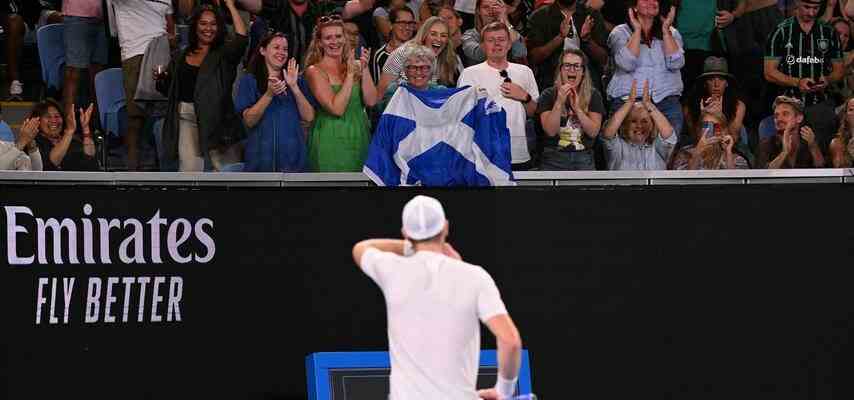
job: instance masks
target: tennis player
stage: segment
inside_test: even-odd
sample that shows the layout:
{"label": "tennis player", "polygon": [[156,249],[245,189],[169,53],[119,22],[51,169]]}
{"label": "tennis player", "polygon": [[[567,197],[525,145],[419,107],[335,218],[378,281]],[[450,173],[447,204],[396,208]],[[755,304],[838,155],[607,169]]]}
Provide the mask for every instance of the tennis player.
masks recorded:
{"label": "tennis player", "polygon": [[[391,361],[390,400],[412,400],[441,399],[445,400],[510,399],[514,393],[521,360],[521,337],[509,315],[492,278],[482,267],[463,262],[458,252],[447,241],[449,225],[439,200],[425,196],[416,196],[405,205],[402,215],[402,233],[405,240],[385,239],[371,239],[358,242],[352,250],[355,263],[382,289],[387,307],[388,335]],[[494,388],[476,391],[476,382],[479,364],[480,336],[479,322],[483,322],[496,338],[498,350],[498,378]]]}

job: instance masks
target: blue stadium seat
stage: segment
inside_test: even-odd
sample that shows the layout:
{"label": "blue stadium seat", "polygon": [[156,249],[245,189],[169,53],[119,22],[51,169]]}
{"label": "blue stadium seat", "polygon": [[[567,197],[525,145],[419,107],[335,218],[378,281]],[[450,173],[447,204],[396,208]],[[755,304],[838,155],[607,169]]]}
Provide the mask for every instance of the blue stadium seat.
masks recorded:
{"label": "blue stadium seat", "polygon": [[37,34],[37,44],[43,81],[48,87],[57,90],[62,90],[63,74],[63,67],[65,63],[64,42],[64,25],[60,24],[49,24],[38,29]]}
{"label": "blue stadium seat", "polygon": [[776,133],[776,129],[774,121],[774,116],[773,115],[763,118],[759,125],[758,130],[759,138],[760,140],[773,137]]}
{"label": "blue stadium seat", "polygon": [[110,135],[114,137],[119,137],[123,135],[127,126],[127,119],[125,95],[123,83],[123,74],[121,68],[111,68],[99,72],[95,77],[95,84],[96,96],[100,114],[100,122],[103,129]]}

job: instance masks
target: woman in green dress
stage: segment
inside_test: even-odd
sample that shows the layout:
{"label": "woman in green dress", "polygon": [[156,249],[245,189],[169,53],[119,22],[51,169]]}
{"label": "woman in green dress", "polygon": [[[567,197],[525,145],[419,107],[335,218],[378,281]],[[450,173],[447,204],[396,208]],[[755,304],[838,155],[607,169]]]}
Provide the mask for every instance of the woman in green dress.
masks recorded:
{"label": "woman in green dress", "polygon": [[360,58],[356,60],[354,49],[350,48],[343,31],[343,23],[339,15],[321,17],[313,33],[313,37],[306,55],[306,78],[310,88],[320,106],[312,128],[309,140],[309,159],[311,170],[315,172],[358,172],[362,170],[370,139],[368,118],[364,106],[373,107],[377,100],[377,92],[371,76],[367,71],[370,49],[363,49]]}

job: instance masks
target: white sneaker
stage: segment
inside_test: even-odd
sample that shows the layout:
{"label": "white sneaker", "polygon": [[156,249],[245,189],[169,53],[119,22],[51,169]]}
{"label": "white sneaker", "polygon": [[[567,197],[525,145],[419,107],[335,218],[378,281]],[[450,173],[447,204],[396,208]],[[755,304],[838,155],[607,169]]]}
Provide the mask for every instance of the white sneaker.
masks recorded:
{"label": "white sneaker", "polygon": [[10,85],[9,91],[10,97],[15,97],[20,98],[23,92],[23,83],[17,80],[13,80]]}

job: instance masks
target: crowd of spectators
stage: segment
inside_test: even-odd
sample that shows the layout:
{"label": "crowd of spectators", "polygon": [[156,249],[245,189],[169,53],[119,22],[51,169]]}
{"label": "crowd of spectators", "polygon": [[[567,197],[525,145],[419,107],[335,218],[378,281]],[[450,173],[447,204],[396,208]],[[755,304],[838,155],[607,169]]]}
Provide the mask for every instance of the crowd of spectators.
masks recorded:
{"label": "crowd of spectators", "polygon": [[[9,101],[37,100],[28,116],[10,136],[0,131],[0,169],[65,170],[99,170],[99,107],[95,99],[95,76],[105,68],[121,67],[127,112],[123,152],[127,170],[134,171],[151,164],[164,171],[242,171],[321,172],[361,172],[375,126],[389,100],[402,84],[413,90],[432,90],[472,85],[483,91],[506,112],[513,170],[644,170],[853,167],[854,161],[854,53],[850,50],[854,0],[134,0],[0,0]],[[39,28],[53,24],[64,25],[64,64],[62,89],[49,94],[60,99],[24,99],[24,88],[42,82],[25,82],[21,72],[24,42]],[[156,160],[141,160],[140,141],[156,142]],[[85,104],[78,104],[81,90],[89,94]]]}

